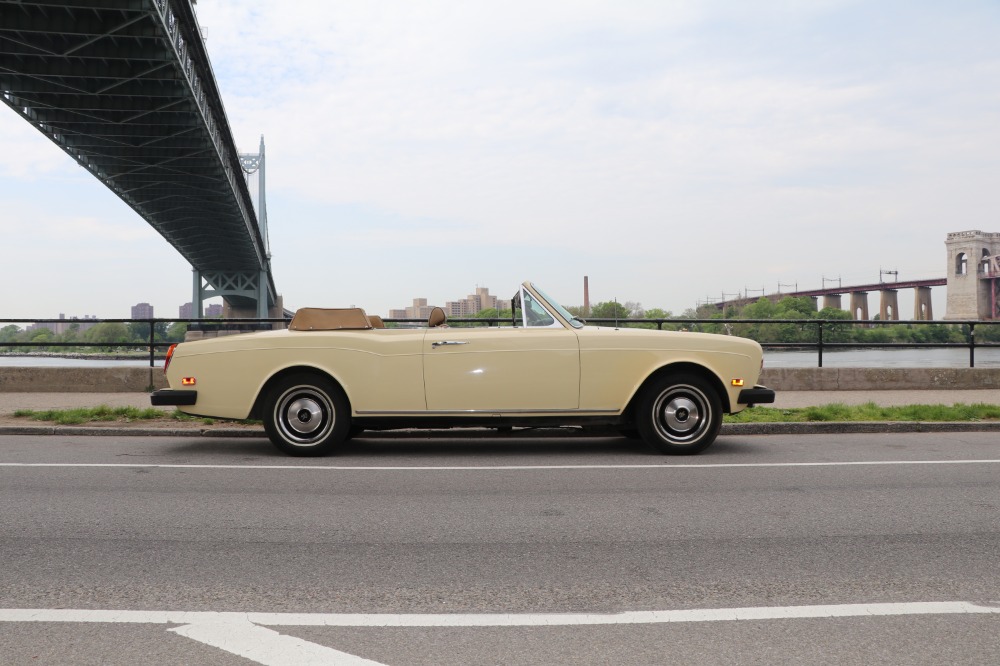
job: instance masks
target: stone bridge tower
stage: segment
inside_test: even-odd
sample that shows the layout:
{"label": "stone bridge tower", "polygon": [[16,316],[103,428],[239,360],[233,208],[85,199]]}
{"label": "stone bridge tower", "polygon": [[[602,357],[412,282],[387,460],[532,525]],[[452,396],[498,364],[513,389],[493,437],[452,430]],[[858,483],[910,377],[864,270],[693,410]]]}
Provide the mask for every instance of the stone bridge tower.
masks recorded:
{"label": "stone bridge tower", "polygon": [[976,230],[949,233],[946,240],[947,260],[947,298],[945,319],[998,319],[1000,277],[1000,233],[986,233]]}

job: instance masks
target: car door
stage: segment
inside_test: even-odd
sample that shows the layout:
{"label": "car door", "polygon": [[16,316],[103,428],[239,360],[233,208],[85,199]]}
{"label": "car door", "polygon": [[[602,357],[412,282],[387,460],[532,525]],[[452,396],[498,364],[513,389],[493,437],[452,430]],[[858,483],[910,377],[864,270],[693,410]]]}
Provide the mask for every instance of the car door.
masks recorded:
{"label": "car door", "polygon": [[434,412],[533,412],[575,410],[579,405],[580,354],[576,333],[563,327],[524,327],[476,328],[432,328],[425,334],[423,351],[425,390],[427,409]]}

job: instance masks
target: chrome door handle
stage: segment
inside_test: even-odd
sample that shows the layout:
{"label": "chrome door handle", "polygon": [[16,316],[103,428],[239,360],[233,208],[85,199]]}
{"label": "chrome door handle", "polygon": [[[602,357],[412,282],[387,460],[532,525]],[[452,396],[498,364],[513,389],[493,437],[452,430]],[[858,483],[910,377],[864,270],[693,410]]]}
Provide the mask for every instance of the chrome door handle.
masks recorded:
{"label": "chrome door handle", "polygon": [[437,348],[435,347],[450,345],[464,345],[469,343],[466,341],[437,341],[432,343],[432,347]]}

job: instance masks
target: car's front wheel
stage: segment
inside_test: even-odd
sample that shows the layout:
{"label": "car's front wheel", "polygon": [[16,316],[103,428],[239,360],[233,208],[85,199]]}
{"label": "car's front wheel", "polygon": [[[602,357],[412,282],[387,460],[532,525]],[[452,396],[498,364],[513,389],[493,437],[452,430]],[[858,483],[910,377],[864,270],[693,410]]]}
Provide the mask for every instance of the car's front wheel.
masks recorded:
{"label": "car's front wheel", "polygon": [[350,414],[347,399],[341,390],[326,378],[310,374],[296,374],[280,379],[269,391],[265,401],[263,419],[266,433],[273,444],[286,453],[296,456],[316,456],[328,454],[347,438],[350,428]]}
{"label": "car's front wheel", "polygon": [[649,386],[641,397],[636,416],[636,424],[643,439],[663,454],[684,455],[700,453],[715,441],[721,426],[722,416],[721,400],[718,394],[707,381],[695,375],[665,376]]}

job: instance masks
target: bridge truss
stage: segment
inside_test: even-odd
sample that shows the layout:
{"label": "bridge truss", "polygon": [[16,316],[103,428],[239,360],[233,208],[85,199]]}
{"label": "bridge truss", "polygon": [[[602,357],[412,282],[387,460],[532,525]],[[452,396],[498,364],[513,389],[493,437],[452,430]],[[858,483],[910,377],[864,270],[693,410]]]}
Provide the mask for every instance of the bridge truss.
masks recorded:
{"label": "bridge truss", "polygon": [[195,305],[200,316],[202,297],[220,294],[232,305],[264,317],[276,300],[267,239],[263,192],[255,203],[244,175],[244,165],[255,162],[258,170],[263,162],[263,139],[259,156],[239,156],[190,0],[0,0],[0,99],[73,158],[137,212],[190,262],[195,272]]}

